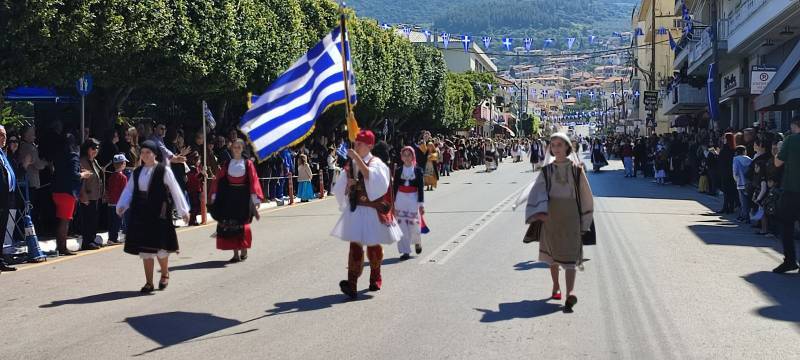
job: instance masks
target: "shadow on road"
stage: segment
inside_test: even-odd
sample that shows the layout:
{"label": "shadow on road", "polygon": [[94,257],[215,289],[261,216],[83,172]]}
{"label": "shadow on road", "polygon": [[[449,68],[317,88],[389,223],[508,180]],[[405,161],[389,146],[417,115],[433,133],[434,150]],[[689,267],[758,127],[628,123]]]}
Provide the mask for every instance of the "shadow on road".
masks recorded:
{"label": "shadow on road", "polygon": [[528,261],[524,262],[518,263],[514,265],[515,270],[520,271],[525,271],[535,269],[548,269],[549,267],[546,263],[535,261]]}
{"label": "shadow on road", "polygon": [[[233,319],[224,318],[205,313],[175,312],[169,312],[126,318],[125,322],[142,335],[162,346],[135,355],[138,356],[143,355],[226,329],[242,324],[243,322]],[[238,334],[256,331],[255,328]]]}
{"label": "shadow on road", "polygon": [[774,274],[770,272],[762,271],[742,277],[757,288],[764,294],[775,301],[776,305],[760,308],[754,311],[764,317],[775,320],[793,322],[800,326],[800,307],[797,306],[800,298],[800,287],[797,286],[798,278],[797,274],[787,275]]}
{"label": "shadow on road", "polygon": [[267,310],[268,316],[270,316],[319,310],[333,307],[333,305],[367,300],[372,299],[372,295],[366,294],[367,290],[361,290],[356,300],[351,300],[341,294],[328,295],[315,298],[302,298],[295,301],[276,303],[274,304],[275,308]]}
{"label": "shadow on road", "polygon": [[782,252],[779,239],[775,237],[770,238],[744,229],[750,225],[728,224],[723,223],[714,225],[689,225],[688,227],[692,232],[696,236],[705,243],[711,245],[742,246],[771,248],[778,252]]}
{"label": "shadow on road", "polygon": [[528,319],[547,315],[561,311],[562,307],[557,304],[546,302],[550,299],[544,299],[540,300],[525,300],[513,303],[500,303],[497,311],[476,308],[475,310],[484,313],[480,321],[485,323],[489,323],[517,319]]}
{"label": "shadow on road", "polygon": [[225,268],[229,263],[228,261],[218,260],[211,260],[213,261],[208,261],[189,264],[176,266],[170,266],[170,271],[192,270],[203,269],[210,269]]}
{"label": "shadow on road", "polygon": [[113,301],[125,299],[133,297],[146,296],[137,291],[117,291],[100,294],[97,294],[74,299],[52,301],[50,304],[45,304],[38,306],[41,308],[51,308],[66,305],[79,305],[90,304]]}

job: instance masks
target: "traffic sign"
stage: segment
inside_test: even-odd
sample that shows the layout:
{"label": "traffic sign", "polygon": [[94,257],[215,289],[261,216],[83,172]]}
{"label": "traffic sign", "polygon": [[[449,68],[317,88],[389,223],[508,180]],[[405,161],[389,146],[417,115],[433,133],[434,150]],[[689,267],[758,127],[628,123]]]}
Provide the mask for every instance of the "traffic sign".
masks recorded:
{"label": "traffic sign", "polygon": [[93,77],[89,74],[84,74],[81,78],[77,80],[76,87],[80,95],[84,97],[88,95],[92,91],[93,83]]}
{"label": "traffic sign", "polygon": [[757,95],[762,93],[771,79],[773,78],[777,71],[776,67],[760,65],[756,65],[751,67],[751,94]]}
{"label": "traffic sign", "polygon": [[656,91],[645,91],[643,101],[645,105],[655,105],[657,104],[658,92]]}

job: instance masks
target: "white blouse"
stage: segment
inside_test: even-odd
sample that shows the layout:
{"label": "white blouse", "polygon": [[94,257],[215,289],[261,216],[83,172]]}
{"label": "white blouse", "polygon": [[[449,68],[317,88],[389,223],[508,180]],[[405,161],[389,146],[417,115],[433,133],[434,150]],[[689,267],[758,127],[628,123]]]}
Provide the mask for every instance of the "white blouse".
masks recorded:
{"label": "white blouse", "polygon": [[246,171],[245,159],[230,159],[229,164],[227,171],[228,174],[233,177],[241,177],[245,175]]}
{"label": "white blouse", "polygon": [[[180,216],[188,215],[190,208],[184,196],[183,192],[180,188],[172,171],[169,167],[165,167],[165,171],[163,179],[164,183],[167,187],[172,197],[175,208]],[[133,187],[134,181],[132,177],[127,183],[116,206],[118,214],[124,213],[129,207],[131,203],[133,194]],[[151,179],[155,166],[143,166],[139,176],[139,191],[147,191],[149,187]]]}

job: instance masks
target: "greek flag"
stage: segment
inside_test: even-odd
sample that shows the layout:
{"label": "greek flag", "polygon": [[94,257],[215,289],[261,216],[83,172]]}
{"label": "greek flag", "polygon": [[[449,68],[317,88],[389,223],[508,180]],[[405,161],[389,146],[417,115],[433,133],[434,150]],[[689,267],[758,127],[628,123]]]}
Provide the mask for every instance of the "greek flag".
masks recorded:
{"label": "greek flag", "polygon": [[345,158],[347,157],[348,147],[347,142],[343,141],[342,141],[340,145],[337,149],[336,152],[340,157]]}
{"label": "greek flag", "polygon": [[211,129],[214,129],[216,125],[216,122],[213,116],[213,114],[209,108],[206,102],[207,101],[202,101],[203,116],[208,125]]}
{"label": "greek flag", "polygon": [[[239,128],[250,140],[259,160],[263,160],[284,148],[296,145],[310,135],[314,129],[316,118],[330,107],[346,101],[345,82],[343,74],[343,67],[341,27],[337,27],[291,66],[288,70],[278,77],[243,116]],[[350,103],[355,104],[357,100],[355,89],[355,76],[352,70],[349,43],[346,39],[344,49],[349,71],[347,85],[350,90]]]}

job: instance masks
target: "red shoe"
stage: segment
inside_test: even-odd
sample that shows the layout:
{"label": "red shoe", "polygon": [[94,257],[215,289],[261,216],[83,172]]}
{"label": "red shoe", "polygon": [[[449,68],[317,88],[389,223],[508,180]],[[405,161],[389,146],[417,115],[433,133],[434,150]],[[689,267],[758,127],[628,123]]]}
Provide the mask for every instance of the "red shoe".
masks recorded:
{"label": "red shoe", "polygon": [[562,295],[560,291],[555,291],[557,292],[553,292],[551,298],[553,300],[560,300],[562,299]]}
{"label": "red shoe", "polygon": [[374,282],[369,285],[369,290],[372,291],[377,291],[381,290],[382,284],[382,280],[377,280],[379,281]]}

